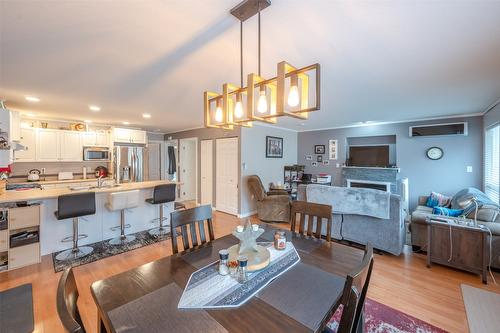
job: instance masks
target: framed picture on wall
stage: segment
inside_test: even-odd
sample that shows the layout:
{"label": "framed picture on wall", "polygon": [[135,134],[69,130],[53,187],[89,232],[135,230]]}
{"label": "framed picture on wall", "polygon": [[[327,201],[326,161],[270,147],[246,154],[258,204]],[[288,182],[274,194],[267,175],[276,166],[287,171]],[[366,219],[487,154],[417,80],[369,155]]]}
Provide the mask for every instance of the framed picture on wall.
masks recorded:
{"label": "framed picture on wall", "polygon": [[311,166],[313,167],[317,167],[318,165],[318,163],[316,162],[311,162]]}
{"label": "framed picture on wall", "polygon": [[325,154],[325,145],[316,145],[314,146],[315,154]]}
{"label": "framed picture on wall", "polygon": [[266,136],[266,158],[283,158],[283,138],[276,137],[270,136]]}
{"label": "framed picture on wall", "polygon": [[324,166],[328,166],[329,164],[329,160],[324,160],[323,163]]}
{"label": "framed picture on wall", "polygon": [[322,162],[323,160],[323,156],[322,155],[318,155],[317,158],[317,162]]}
{"label": "framed picture on wall", "polygon": [[307,155],[305,156],[306,160],[312,160],[313,156],[312,158],[312,155]]}
{"label": "framed picture on wall", "polygon": [[338,152],[338,140],[329,140],[329,159],[332,160],[337,160]]}

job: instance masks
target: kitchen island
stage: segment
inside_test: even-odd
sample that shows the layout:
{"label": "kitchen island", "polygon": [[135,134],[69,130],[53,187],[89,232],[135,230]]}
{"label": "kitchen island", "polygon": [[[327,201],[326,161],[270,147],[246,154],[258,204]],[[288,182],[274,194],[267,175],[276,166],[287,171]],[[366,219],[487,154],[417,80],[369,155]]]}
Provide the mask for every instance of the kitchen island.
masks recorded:
{"label": "kitchen island", "polygon": [[[16,203],[23,202],[31,205],[40,204],[40,225],[39,234],[41,255],[51,254],[71,247],[71,242],[60,242],[63,238],[72,235],[72,226],[71,219],[65,220],[57,220],[54,213],[57,209],[57,198],[61,195],[91,191],[96,192],[96,213],[80,219],[79,232],[89,236],[79,240],[79,245],[89,244],[119,236],[120,232],[119,228],[112,228],[120,225],[120,211],[108,211],[105,205],[110,193],[134,190],[139,190],[140,200],[139,206],[126,211],[126,223],[131,225],[126,230],[127,234],[150,229],[158,225],[159,207],[148,203],[144,200],[152,197],[152,190],[156,185],[167,184],[179,184],[175,182],[163,180],[161,181],[148,181],[142,182],[105,185],[101,188],[87,187],[83,186],[76,189],[71,189],[67,187],[47,189],[32,189],[20,191],[8,191],[0,195],[0,205],[7,207],[15,207]],[[165,225],[169,225],[170,214],[174,209],[174,201],[163,205],[165,221]],[[151,223],[156,218],[156,224]]]}

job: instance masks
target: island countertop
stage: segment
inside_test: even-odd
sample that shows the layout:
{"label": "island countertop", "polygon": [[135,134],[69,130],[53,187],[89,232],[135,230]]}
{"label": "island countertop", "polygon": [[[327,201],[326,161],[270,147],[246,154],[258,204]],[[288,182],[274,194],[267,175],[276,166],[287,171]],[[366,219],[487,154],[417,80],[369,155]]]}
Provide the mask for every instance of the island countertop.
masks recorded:
{"label": "island countertop", "polygon": [[91,191],[98,193],[107,193],[152,188],[158,185],[169,184],[182,184],[178,182],[166,180],[160,180],[156,181],[148,181],[132,183],[128,183],[116,184],[119,186],[110,187],[94,188],[89,190],[85,189],[81,190],[72,190],[69,188],[41,189],[33,189],[17,191],[15,190],[7,191],[0,195],[0,203],[5,203],[21,201],[28,201],[48,199],[56,198],[61,195],[86,192]]}

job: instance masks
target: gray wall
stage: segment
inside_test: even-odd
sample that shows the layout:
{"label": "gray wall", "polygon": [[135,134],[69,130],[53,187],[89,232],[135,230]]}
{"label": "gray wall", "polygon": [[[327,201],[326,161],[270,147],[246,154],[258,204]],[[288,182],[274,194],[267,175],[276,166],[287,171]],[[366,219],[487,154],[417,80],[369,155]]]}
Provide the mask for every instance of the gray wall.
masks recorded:
{"label": "gray wall", "polygon": [[484,116],[484,126],[485,128],[492,125],[500,122],[500,103],[499,103],[492,109],[487,113]]}
{"label": "gray wall", "polygon": [[[306,172],[314,174],[321,173],[328,173],[333,175],[335,185],[341,185],[341,165],[345,163],[346,151],[346,138],[360,136],[396,135],[396,147],[397,165],[401,168],[400,177],[409,177],[410,209],[415,207],[419,195],[424,195],[434,191],[452,195],[461,189],[469,186],[482,188],[482,157],[483,119],[479,117],[468,117],[415,122],[357,127],[305,132],[298,133],[298,164],[306,164]],[[468,136],[448,136],[409,138],[409,126],[422,124],[455,122],[458,121],[468,121]],[[339,144],[338,153],[338,160],[330,160],[330,166],[311,167],[311,161],[306,161],[305,155],[313,155],[315,161],[314,145],[321,144],[328,146],[328,139],[337,139]],[[433,146],[441,147],[444,151],[444,157],[436,161],[429,160],[425,154],[427,149]],[[466,173],[466,166],[473,166],[473,173]],[[326,153],[323,158],[328,158]]]}
{"label": "gray wall", "polygon": [[[238,126],[233,130],[226,130],[214,128],[202,128],[172,133],[165,134],[165,140],[172,139],[194,138],[198,138],[198,162],[197,179],[198,197],[197,201],[201,202],[201,163],[200,165],[201,157],[201,147],[200,140],[223,138],[230,137],[236,137],[240,138],[241,134],[241,130]],[[215,143],[214,141],[213,150],[213,185],[212,183],[213,192],[212,196],[213,200],[213,206],[215,206],[216,199],[215,182],[216,161],[215,152]],[[241,191],[238,192],[238,203],[240,206],[241,198]],[[241,161],[241,148],[240,146],[238,160]],[[241,172],[239,171],[238,179],[241,179]],[[241,207],[237,210],[241,212]],[[239,140],[240,144],[241,147],[241,140]]]}
{"label": "gray wall", "polygon": [[[297,132],[273,127],[261,126],[255,123],[253,128],[242,128],[241,135],[241,214],[247,214],[256,210],[256,202],[252,195],[248,189],[246,178],[250,175],[258,175],[267,191],[270,182],[279,182],[283,183],[283,166],[296,164],[297,160]],[[266,136],[283,137],[283,158],[266,158],[265,150],[266,144]]]}

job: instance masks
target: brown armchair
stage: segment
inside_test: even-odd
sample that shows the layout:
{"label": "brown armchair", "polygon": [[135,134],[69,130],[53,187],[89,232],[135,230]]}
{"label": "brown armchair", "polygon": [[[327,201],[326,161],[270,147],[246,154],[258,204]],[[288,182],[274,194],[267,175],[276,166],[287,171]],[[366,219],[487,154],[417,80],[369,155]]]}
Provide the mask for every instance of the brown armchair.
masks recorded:
{"label": "brown armchair", "polygon": [[260,220],[270,222],[285,222],[289,223],[290,219],[290,199],[288,195],[271,193],[273,195],[268,195],[265,190],[259,177],[254,175],[248,177],[248,186],[251,192],[257,201],[257,206],[258,216]]}

